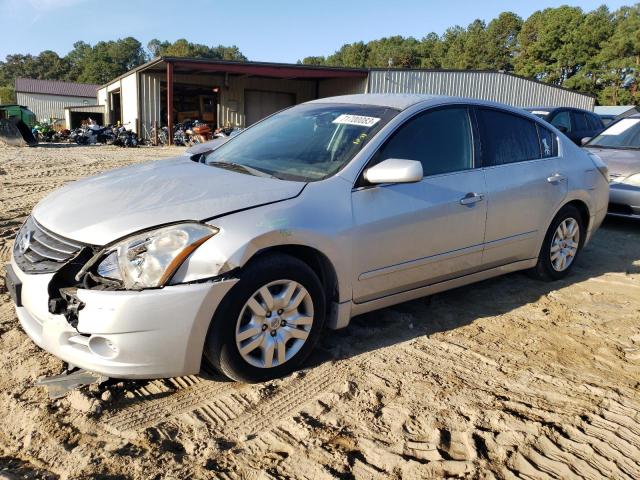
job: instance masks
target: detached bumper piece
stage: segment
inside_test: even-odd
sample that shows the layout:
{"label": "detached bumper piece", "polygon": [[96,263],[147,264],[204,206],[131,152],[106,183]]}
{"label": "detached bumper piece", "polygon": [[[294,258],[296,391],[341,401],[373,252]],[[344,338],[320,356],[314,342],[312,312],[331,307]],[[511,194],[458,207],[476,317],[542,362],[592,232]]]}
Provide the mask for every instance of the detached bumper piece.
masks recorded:
{"label": "detached bumper piece", "polygon": [[36,385],[43,386],[47,388],[50,399],[54,400],[62,397],[71,391],[95,383],[103,383],[108,380],[108,377],[80,369],[76,369],[78,370],[66,372],[60,375],[39,378],[36,382]]}

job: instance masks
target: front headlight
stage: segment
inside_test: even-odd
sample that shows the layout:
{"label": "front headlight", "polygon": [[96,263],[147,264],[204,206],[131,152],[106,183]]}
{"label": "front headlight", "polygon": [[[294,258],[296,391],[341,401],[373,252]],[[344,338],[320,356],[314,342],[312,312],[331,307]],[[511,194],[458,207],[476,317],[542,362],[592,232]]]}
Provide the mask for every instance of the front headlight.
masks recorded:
{"label": "front headlight", "polygon": [[621,183],[637,187],[640,187],[640,173],[636,173],[628,177],[621,181]]}
{"label": "front headlight", "polygon": [[220,231],[214,227],[198,223],[185,223],[170,226],[134,235],[109,248],[104,251],[102,260],[97,267],[97,274],[102,277],[113,280],[120,281],[126,289],[138,289],[158,287],[163,286],[171,277],[184,261],[197,247]]}

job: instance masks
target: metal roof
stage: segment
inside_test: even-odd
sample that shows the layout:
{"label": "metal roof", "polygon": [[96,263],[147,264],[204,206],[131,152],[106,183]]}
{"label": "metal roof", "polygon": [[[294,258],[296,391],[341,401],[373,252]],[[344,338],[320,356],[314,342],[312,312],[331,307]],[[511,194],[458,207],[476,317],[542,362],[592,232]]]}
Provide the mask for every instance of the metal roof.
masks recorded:
{"label": "metal roof", "polygon": [[15,89],[16,93],[30,93],[63,96],[80,97],[95,98],[98,85],[49,80],[43,80],[27,78],[16,78],[15,83]]}

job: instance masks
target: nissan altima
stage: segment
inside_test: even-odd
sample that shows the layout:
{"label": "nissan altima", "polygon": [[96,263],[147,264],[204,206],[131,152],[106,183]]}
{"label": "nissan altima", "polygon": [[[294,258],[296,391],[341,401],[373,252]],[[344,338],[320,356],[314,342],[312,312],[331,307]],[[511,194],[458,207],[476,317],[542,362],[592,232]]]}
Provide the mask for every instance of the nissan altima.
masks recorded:
{"label": "nissan altima", "polygon": [[23,328],[37,345],[73,365],[111,377],[144,378],[179,376],[212,368],[237,381],[257,382],[285,375],[301,366],[326,328],[346,328],[353,316],[517,270],[529,270],[541,279],[556,280],[568,274],[608,211],[608,169],[598,156],[582,150],[550,125],[528,113],[499,104],[461,98],[415,95],[355,95],[314,100],[272,115],[194,161],[185,157],[140,164],[90,177],[54,191],[36,206],[17,234],[5,280]]}

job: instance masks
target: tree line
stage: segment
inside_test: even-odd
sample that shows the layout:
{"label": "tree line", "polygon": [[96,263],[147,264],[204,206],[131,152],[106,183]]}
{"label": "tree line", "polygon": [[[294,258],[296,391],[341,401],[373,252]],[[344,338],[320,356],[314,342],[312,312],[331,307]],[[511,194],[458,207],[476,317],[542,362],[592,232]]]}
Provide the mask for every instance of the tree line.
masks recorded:
{"label": "tree line", "polygon": [[432,32],[419,40],[413,37],[392,36],[371,41],[347,44],[328,57],[319,56],[306,57],[298,62],[304,64],[349,67],[390,67],[441,69],[487,69],[504,71],[597,96],[599,103],[605,105],[640,104],[638,85],[640,78],[640,3],[610,12],[605,5],[587,13],[578,7],[564,6],[537,11],[525,20],[511,12],[504,12],[488,23],[478,19],[466,27],[456,26],[447,29],[442,36]]}
{"label": "tree line", "polygon": [[[500,70],[597,96],[599,104],[640,104],[638,85],[640,78],[640,3],[610,11],[605,5],[587,13],[578,7],[563,6],[536,11],[525,20],[512,12],[504,12],[489,22],[476,20],[466,27],[456,26],[449,28],[441,35],[432,32],[421,38],[394,36],[371,41],[346,44],[330,56],[312,56],[299,60],[299,64],[345,67],[390,67],[441,69],[477,69]],[[152,40],[144,47],[136,38],[128,37],[120,40],[98,42],[93,46],[81,41],[75,43],[72,50],[63,57],[50,50],[34,55],[13,54],[0,61],[0,103],[13,99],[14,78],[24,77],[103,84],[158,55],[244,61],[248,60],[236,46],[210,46],[192,43],[182,39],[172,42]]]}
{"label": "tree line", "polygon": [[174,42],[162,41],[154,39],[149,42],[146,48],[133,36],[113,41],[101,41],[92,46],[82,40],[74,43],[73,48],[66,56],[59,56],[55,51],[47,50],[37,55],[25,54],[17,54],[7,55],[4,62],[0,61],[0,104],[15,101],[15,96],[13,91],[15,78],[23,77],[50,80],[60,80],[87,83],[103,84],[157,56],[193,57],[226,60],[246,61],[247,59],[236,46],[208,46],[189,42],[185,39],[180,39]]}

